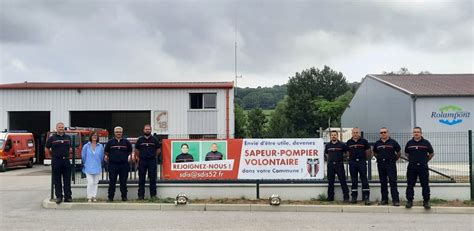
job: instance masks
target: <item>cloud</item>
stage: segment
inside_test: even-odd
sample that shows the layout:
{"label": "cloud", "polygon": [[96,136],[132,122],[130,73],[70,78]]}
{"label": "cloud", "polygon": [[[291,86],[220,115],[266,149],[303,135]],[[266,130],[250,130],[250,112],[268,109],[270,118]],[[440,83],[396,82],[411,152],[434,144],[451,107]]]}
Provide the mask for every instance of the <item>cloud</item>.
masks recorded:
{"label": "cloud", "polygon": [[[360,80],[365,74],[396,70],[405,65],[412,71],[427,70],[434,72],[473,72],[473,3],[469,1],[284,1],[125,1],[21,1],[5,0],[1,2],[0,19],[1,76],[3,82],[14,82],[27,80],[60,81],[234,81],[234,42],[237,38],[238,72],[244,76],[238,81],[241,86],[266,86],[285,83],[290,75],[312,66],[321,67],[326,64],[343,73],[352,81]],[[18,68],[11,67],[14,59]]]}

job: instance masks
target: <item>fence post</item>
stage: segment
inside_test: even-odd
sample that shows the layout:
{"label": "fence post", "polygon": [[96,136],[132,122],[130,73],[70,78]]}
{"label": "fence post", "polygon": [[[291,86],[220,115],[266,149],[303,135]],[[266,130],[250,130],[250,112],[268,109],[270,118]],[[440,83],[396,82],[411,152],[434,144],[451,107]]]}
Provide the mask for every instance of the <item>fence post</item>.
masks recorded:
{"label": "fence post", "polygon": [[469,148],[468,146],[469,152],[469,168],[470,186],[470,198],[472,202],[474,199],[474,168],[473,161],[474,157],[473,156],[473,149],[472,134],[472,130],[469,130],[468,133],[468,141]]}
{"label": "fence post", "polygon": [[[51,200],[54,199],[54,172],[51,167],[52,172],[51,170],[51,191],[50,198]],[[52,162],[51,165],[52,167]]]}
{"label": "fence post", "polygon": [[75,136],[72,136],[72,176],[71,174],[72,178],[73,184],[75,184],[75,179],[76,179],[75,175],[76,171],[75,164],[76,157],[75,148]]}
{"label": "fence post", "polygon": [[36,154],[35,152],[36,159],[35,164],[39,164],[40,162],[40,156],[41,144],[40,146],[41,139],[37,138],[39,139],[36,139],[36,150],[35,148]]}
{"label": "fence post", "polygon": [[[372,164],[371,160],[372,160],[371,158],[367,160],[367,172],[368,170],[367,175],[368,181],[371,181],[372,179]],[[361,134],[361,138],[364,138],[364,133],[362,130]],[[365,151],[364,154],[365,156]]]}
{"label": "fence post", "polygon": [[259,199],[260,199],[260,184],[258,179],[256,182],[256,198]]}

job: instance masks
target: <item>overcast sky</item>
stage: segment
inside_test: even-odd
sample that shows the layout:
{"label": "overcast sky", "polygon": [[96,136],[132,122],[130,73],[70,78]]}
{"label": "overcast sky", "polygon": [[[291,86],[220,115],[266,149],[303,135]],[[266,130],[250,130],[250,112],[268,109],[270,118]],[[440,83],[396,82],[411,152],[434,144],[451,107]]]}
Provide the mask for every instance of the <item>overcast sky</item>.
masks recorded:
{"label": "overcast sky", "polygon": [[302,70],[313,66],[321,68],[325,65],[343,73],[349,81],[358,81],[368,73],[397,70],[401,67],[406,67],[412,72],[429,71],[433,73],[474,73],[474,18],[473,1],[424,1],[420,0],[388,1],[228,1],[215,0],[205,1],[40,1],[0,0],[0,78],[2,83],[30,81],[72,81],[76,82],[107,81],[234,81],[234,44],[237,40],[238,74],[244,77],[238,80],[238,86],[269,86],[286,83],[289,77]]}

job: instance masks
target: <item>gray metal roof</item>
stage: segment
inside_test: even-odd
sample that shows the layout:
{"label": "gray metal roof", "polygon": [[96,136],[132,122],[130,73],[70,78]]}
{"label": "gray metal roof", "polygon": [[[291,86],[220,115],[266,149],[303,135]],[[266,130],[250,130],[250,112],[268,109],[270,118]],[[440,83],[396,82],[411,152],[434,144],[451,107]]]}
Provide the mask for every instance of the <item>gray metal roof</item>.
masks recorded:
{"label": "gray metal roof", "polygon": [[411,95],[418,96],[474,96],[474,74],[426,74],[404,75],[367,75],[367,77],[372,78],[397,89]]}
{"label": "gray metal roof", "polygon": [[228,89],[233,88],[233,82],[94,82],[27,82],[19,83],[0,84],[0,89],[174,89],[197,88]]}

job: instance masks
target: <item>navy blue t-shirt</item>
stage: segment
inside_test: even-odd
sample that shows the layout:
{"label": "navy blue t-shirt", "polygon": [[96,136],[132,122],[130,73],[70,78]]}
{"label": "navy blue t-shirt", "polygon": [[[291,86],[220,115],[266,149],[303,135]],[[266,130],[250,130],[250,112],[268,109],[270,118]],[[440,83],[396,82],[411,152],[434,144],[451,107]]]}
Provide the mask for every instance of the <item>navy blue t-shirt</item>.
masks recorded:
{"label": "navy blue t-shirt", "polygon": [[183,153],[179,154],[176,158],[175,162],[177,163],[182,162],[194,162],[194,159],[192,155],[187,153]]}
{"label": "navy blue t-shirt", "polygon": [[223,158],[223,154],[217,151],[213,152],[213,151],[206,153],[205,161],[209,161],[222,160]]}
{"label": "navy blue t-shirt", "polygon": [[140,136],[142,137],[139,137],[135,145],[135,149],[139,150],[140,155],[140,159],[151,159],[156,158],[156,150],[159,149],[159,142],[155,137],[151,136],[150,135],[147,139],[145,136]]}
{"label": "navy blue t-shirt", "polygon": [[427,139],[421,138],[421,140],[417,141],[413,139],[409,140],[406,145],[405,148],[405,153],[409,153],[409,163],[412,164],[423,164],[423,165],[428,163],[428,156],[434,152],[433,148],[431,144]]}
{"label": "navy blue t-shirt", "polygon": [[106,145],[104,151],[109,154],[109,162],[112,163],[122,164],[128,162],[128,157],[131,152],[132,152],[132,146],[130,142],[126,139],[122,138],[123,139],[117,140],[116,138],[112,138],[114,139],[109,140]]}
{"label": "navy blue t-shirt", "polygon": [[349,151],[350,160],[355,160],[357,159],[362,160],[366,160],[366,156],[365,151],[371,148],[367,140],[361,138],[356,141],[351,138],[346,142],[348,153]]}
{"label": "navy blue t-shirt", "polygon": [[343,162],[344,158],[344,154],[347,150],[346,145],[342,142],[338,141],[335,143],[330,142],[326,144],[324,153],[328,156],[328,163],[333,162]]}
{"label": "navy blue t-shirt", "polygon": [[70,136],[65,134],[63,135],[53,134],[47,141],[45,145],[46,148],[51,149],[51,155],[53,159],[59,159],[68,158],[69,156],[69,151],[71,147],[71,138]]}
{"label": "navy blue t-shirt", "polygon": [[401,148],[397,141],[390,138],[385,142],[380,139],[376,141],[373,148],[373,152],[377,154],[377,159],[380,160],[384,159],[388,161],[392,161],[396,160],[397,154],[399,151],[400,153]]}

